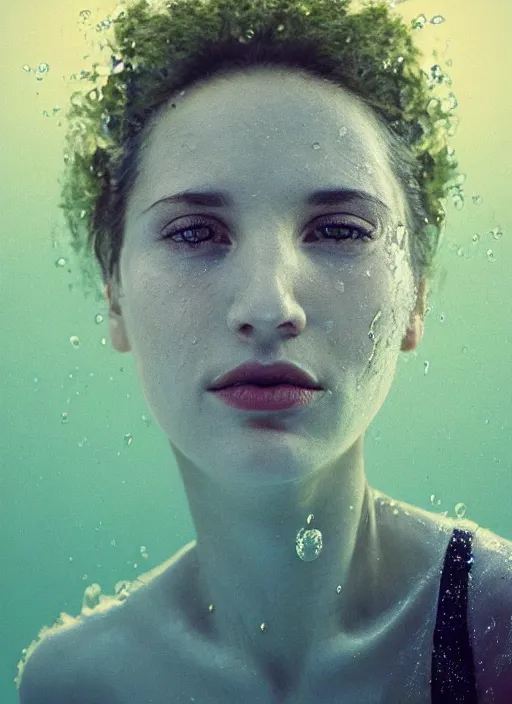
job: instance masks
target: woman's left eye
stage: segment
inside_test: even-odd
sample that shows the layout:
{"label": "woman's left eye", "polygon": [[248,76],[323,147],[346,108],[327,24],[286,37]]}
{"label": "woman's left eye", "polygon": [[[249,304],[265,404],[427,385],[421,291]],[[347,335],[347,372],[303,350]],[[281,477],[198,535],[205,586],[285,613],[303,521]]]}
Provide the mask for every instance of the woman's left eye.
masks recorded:
{"label": "woman's left eye", "polygon": [[[325,240],[333,241],[335,244],[355,240],[371,241],[373,238],[374,229],[368,229],[345,222],[329,222],[318,226],[309,231],[315,233],[324,231],[326,232],[321,236]],[[193,233],[204,232],[209,230],[217,233],[219,226],[212,227],[203,220],[194,219],[189,221],[188,226],[180,229],[176,229],[164,230],[162,239],[172,239],[176,237],[180,237],[181,241],[174,240],[173,243],[177,246],[184,244],[191,248],[196,249],[203,246],[203,243],[211,241],[211,237],[202,236],[198,240],[198,235]]]}
{"label": "woman's left eye", "polygon": [[[326,239],[331,239],[337,241],[356,240],[360,239],[365,240],[372,240],[373,230],[366,229],[350,224],[345,223],[341,224],[333,223],[327,223],[329,224],[319,226],[312,231],[317,232],[323,230],[330,231],[325,236]],[[346,237],[338,237],[335,233],[337,231],[343,231],[346,233]]]}

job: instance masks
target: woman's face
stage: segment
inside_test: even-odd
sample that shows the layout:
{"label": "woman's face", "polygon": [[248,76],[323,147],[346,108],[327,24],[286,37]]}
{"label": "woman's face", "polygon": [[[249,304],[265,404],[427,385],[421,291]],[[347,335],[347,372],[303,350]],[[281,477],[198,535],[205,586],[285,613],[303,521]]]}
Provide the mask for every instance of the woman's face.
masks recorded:
{"label": "woman's face", "polygon": [[[348,449],[362,434],[380,408],[391,386],[398,355],[416,300],[407,251],[404,198],[387,161],[376,123],[354,97],[341,89],[295,72],[264,69],[213,80],[172,100],[158,116],[142,153],[140,175],[127,207],[125,237],[120,263],[122,287],[119,298],[121,314],[111,313],[111,335],[117,350],[133,352],[145,397],[158,423],[178,449],[203,471],[247,479],[255,466],[286,478],[302,473]],[[283,432],[264,436],[251,422],[256,414],[227,407],[206,389],[215,377],[249,360],[294,362],[313,373],[326,391],[319,400],[303,410],[268,414],[268,420]],[[225,191],[230,202],[221,206],[155,202],[182,191]],[[369,195],[331,204],[310,203],[313,192],[331,189],[363,191]],[[180,230],[200,246],[190,247]]]}

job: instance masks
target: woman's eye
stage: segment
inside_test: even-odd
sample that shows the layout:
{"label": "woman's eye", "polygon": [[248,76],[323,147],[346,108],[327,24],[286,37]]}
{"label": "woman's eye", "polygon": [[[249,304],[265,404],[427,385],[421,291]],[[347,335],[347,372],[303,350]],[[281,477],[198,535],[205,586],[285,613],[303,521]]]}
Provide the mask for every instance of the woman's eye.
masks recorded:
{"label": "woman's eye", "polygon": [[[345,222],[328,222],[309,231],[321,239],[333,242],[335,244],[351,241],[372,241],[374,229],[368,229]],[[162,239],[171,239],[177,246],[184,244],[193,249],[201,248],[204,243],[211,242],[212,236],[208,232],[218,233],[220,228],[208,225],[202,220],[191,221],[186,228],[174,229],[164,232]]]}

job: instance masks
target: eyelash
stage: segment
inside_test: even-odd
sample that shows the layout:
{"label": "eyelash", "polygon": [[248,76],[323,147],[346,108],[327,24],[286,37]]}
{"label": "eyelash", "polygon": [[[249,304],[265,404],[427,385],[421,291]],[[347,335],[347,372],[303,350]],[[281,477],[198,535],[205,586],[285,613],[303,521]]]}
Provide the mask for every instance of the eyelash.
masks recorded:
{"label": "eyelash", "polygon": [[[345,222],[339,223],[330,221],[325,224],[316,227],[313,231],[329,228],[335,228],[346,229],[352,231],[357,231],[359,234],[355,239],[369,241],[373,240],[373,229],[368,230]],[[191,219],[187,227],[178,229],[173,229],[164,232],[162,239],[170,239],[175,236],[182,235],[186,232],[194,231],[206,227],[213,230],[217,230],[219,228],[206,225],[204,220],[200,219]],[[185,239],[183,242],[173,242],[177,246],[185,244],[192,249],[197,249],[203,246],[203,244],[212,240],[202,240],[198,242],[191,242]],[[345,242],[353,242],[354,238],[350,236],[338,239],[325,236],[326,240],[337,244]]]}

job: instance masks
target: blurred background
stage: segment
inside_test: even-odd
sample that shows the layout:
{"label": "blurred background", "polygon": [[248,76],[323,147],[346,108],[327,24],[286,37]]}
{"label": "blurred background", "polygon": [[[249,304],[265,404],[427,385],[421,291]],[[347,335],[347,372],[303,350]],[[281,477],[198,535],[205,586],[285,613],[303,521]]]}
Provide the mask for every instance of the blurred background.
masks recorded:
{"label": "blurred background", "polygon": [[[52,624],[62,611],[78,615],[85,589],[95,582],[108,594],[121,579],[132,579],[162,562],[195,537],[181,481],[166,438],[154,422],[142,394],[131,355],[120,355],[110,348],[107,307],[83,296],[59,206],[65,128],[64,115],[71,93],[79,88],[79,72],[92,67],[91,42],[101,42],[102,24],[119,6],[105,0],[92,6],[80,0],[26,0],[22,4],[2,0],[0,56],[2,87],[0,185],[0,535],[2,556],[0,614],[0,703],[17,704],[14,680],[22,653],[43,626]],[[424,338],[418,351],[401,355],[391,394],[366,435],[366,467],[369,484],[390,495],[433,512],[468,518],[504,537],[512,540],[512,363],[512,149],[511,128],[512,4],[507,0],[408,0],[394,5],[406,21],[417,21],[416,39],[424,54],[424,71],[437,64],[451,78],[459,126],[451,141],[466,181],[460,185],[464,203],[447,202],[448,221],[441,257],[441,272],[431,298]]]}

